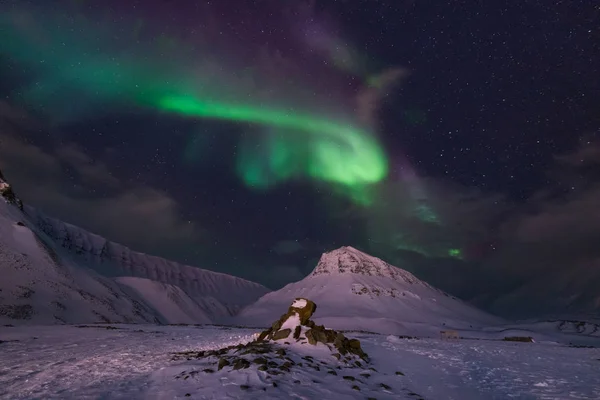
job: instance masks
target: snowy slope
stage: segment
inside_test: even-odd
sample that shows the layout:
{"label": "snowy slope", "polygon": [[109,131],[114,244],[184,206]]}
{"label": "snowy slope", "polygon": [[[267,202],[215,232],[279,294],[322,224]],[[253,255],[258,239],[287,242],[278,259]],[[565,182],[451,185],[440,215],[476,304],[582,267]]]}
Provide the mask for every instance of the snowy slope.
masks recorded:
{"label": "snowy slope", "polygon": [[[161,258],[133,251],[126,247],[84,230],[80,228],[46,216],[37,210],[26,206],[25,211],[32,222],[62,248],[75,257],[78,263],[93,269],[102,275],[114,278],[126,276],[144,278],[178,287],[197,304],[202,308],[202,312],[214,322],[225,316],[233,315],[246,305],[250,304],[269,291],[262,285],[233,276],[184,265]],[[159,286],[153,288],[163,290],[168,286]],[[144,297],[148,298],[147,286]],[[158,296],[169,296],[165,292]]]}
{"label": "snowy slope", "polygon": [[161,316],[164,321],[171,324],[194,324],[209,323],[213,322],[202,306],[189,297],[183,290],[176,286],[143,278],[133,277],[120,277],[115,280],[121,284],[130,288],[150,306],[154,308]]}
{"label": "snowy slope", "polygon": [[269,293],[244,310],[234,319],[236,323],[249,326],[268,326],[280,316],[282,305],[288,304],[296,297],[303,297],[313,300],[318,306],[314,322],[336,329],[354,329],[385,333],[425,335],[438,335],[440,328],[455,329],[471,329],[501,323],[501,320],[483,312],[425,283],[406,271],[390,265],[375,257],[370,256],[351,247],[343,247],[323,255],[317,266],[311,274],[301,281],[290,284],[278,291]]}
{"label": "snowy slope", "polygon": [[49,239],[28,224],[22,212],[15,206],[0,200],[0,323],[10,324],[21,323],[51,324],[57,323],[104,322],[110,321],[144,323],[157,321],[154,311],[123,291],[116,282],[75,265],[68,259],[61,257]]}

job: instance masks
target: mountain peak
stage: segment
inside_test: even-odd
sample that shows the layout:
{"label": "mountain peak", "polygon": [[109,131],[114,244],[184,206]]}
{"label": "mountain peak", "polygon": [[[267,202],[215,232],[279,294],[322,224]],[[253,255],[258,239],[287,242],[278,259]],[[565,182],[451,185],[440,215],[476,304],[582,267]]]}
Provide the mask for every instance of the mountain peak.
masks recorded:
{"label": "mountain peak", "polygon": [[343,246],[338,249],[325,253],[321,257],[316,267],[308,277],[328,275],[347,274],[353,274],[371,276],[385,277],[410,284],[423,283],[412,274],[402,269],[395,267],[376,257],[369,255],[350,246]]}

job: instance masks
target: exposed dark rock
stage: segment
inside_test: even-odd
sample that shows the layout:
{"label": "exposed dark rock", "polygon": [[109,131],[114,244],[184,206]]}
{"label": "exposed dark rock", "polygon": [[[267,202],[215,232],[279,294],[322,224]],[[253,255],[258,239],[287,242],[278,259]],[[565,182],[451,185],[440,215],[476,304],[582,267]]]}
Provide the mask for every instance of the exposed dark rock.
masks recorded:
{"label": "exposed dark rock", "polygon": [[396,371],[395,374],[401,376],[405,376],[405,374],[399,371]]}
{"label": "exposed dark rock", "polygon": [[291,329],[284,329],[278,331],[273,334],[272,339],[275,340],[280,340],[286,338],[290,335],[291,331]]}
{"label": "exposed dark rock", "polygon": [[357,385],[353,385],[352,388],[354,390],[360,391],[360,387]]}
{"label": "exposed dark rock", "polygon": [[227,359],[223,358],[220,358],[218,364],[218,370],[221,370],[223,367],[228,366],[231,364]]}
{"label": "exposed dark rock", "polygon": [[233,365],[233,370],[236,370],[248,368],[250,366],[250,362],[247,360],[243,358],[238,358],[234,360]]}
{"label": "exposed dark rock", "polygon": [[257,364],[266,365],[268,361],[265,357],[258,357],[253,360],[253,363]]}

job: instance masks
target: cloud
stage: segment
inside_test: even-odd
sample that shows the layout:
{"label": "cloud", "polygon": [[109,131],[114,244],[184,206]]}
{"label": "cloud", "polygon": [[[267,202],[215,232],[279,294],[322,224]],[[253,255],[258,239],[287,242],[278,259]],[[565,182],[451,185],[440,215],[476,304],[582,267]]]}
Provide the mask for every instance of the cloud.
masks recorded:
{"label": "cloud", "polygon": [[[19,196],[27,203],[54,217],[79,226],[117,242],[130,246],[136,250],[153,253],[160,252],[176,255],[178,250],[185,248],[198,241],[202,234],[196,224],[181,217],[178,202],[167,193],[148,186],[125,187],[109,170],[105,164],[93,160],[78,147],[70,143],[53,150],[46,150],[34,145],[26,143],[12,135],[5,132],[0,135],[0,168]],[[65,173],[65,167],[72,169],[85,184],[85,195],[81,195],[84,190]],[[105,191],[107,185],[111,190]]]}
{"label": "cloud", "polygon": [[[600,143],[585,139],[575,151],[557,156],[555,165],[549,167],[548,183],[524,202],[516,203],[503,196],[431,178],[419,178],[386,183],[380,186],[376,202],[372,208],[359,211],[366,225],[366,250],[412,272],[434,285],[501,315],[525,317],[567,311],[597,312],[600,308],[600,232],[600,164],[597,160],[600,153]],[[464,258],[452,260],[447,251],[451,248],[462,248]]]}
{"label": "cloud", "polygon": [[56,149],[56,156],[62,161],[72,167],[82,180],[89,184],[100,184],[107,185],[111,187],[116,187],[120,184],[119,180],[115,177],[104,163],[100,162],[96,162],[89,156],[78,146],[71,143]]}
{"label": "cloud", "polygon": [[600,208],[600,182],[597,178],[600,171],[600,163],[594,162],[600,152],[600,143],[586,141],[573,152],[556,157],[557,163],[550,177],[554,177],[553,183],[543,188],[499,227],[500,249],[482,265],[492,278],[503,282],[487,300],[487,305],[493,310],[504,313],[517,311],[533,313],[562,310],[575,310],[583,312],[597,312],[600,307],[600,297],[597,289],[600,285]]}

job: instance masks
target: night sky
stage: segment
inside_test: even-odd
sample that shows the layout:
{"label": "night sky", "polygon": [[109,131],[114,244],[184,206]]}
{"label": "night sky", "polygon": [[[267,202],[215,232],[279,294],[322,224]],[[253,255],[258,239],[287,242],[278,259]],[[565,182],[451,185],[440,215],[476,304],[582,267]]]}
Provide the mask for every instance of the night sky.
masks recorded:
{"label": "night sky", "polygon": [[560,311],[555,299],[568,299],[572,309],[589,311],[600,285],[600,6],[596,1],[460,1],[432,2],[403,0],[241,1],[16,1],[0,3],[0,168],[25,202],[49,214],[144,252],[254,280],[275,289],[310,273],[321,253],[348,244],[409,270],[432,284],[498,313],[511,313],[525,297],[532,311]]}

